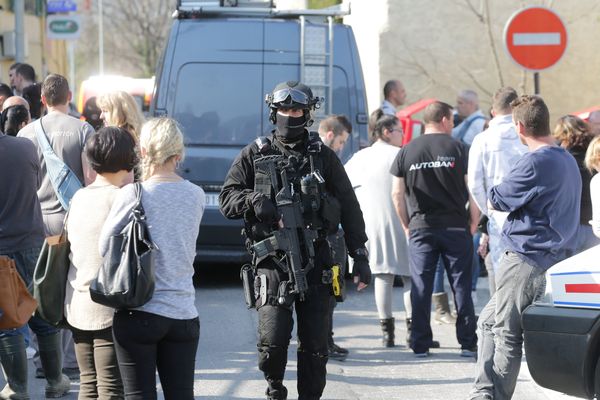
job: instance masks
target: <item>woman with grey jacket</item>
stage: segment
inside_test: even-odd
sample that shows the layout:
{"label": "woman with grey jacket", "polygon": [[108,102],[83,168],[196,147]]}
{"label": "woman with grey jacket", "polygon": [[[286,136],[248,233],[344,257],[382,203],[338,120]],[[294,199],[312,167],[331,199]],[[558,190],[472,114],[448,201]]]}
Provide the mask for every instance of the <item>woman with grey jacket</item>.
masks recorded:
{"label": "woman with grey jacket", "polygon": [[[174,120],[167,118],[149,120],[142,128],[139,142],[141,158],[142,182],[142,203],[151,239],[157,247],[155,259],[155,290],[152,298],[141,307],[116,311],[113,320],[113,333],[126,399],[156,399],[155,371],[158,370],[165,399],[190,400],[194,398],[193,391],[195,358],[199,337],[199,321],[195,301],[195,291],[192,281],[194,271],[195,245],[205,204],[205,195],[201,188],[182,178],[175,172],[184,155],[183,135]],[[136,199],[134,185],[128,185],[119,192],[103,228],[99,243],[101,255],[106,253],[110,237],[119,234],[127,223]]]}

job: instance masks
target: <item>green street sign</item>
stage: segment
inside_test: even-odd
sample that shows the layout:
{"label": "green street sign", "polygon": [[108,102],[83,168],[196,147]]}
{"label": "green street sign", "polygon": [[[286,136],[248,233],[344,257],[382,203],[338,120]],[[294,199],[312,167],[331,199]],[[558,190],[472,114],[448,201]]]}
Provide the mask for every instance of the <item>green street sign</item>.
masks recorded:
{"label": "green street sign", "polygon": [[80,34],[80,19],[78,15],[51,15],[47,17],[47,25],[46,34],[49,39],[66,40],[78,38]]}

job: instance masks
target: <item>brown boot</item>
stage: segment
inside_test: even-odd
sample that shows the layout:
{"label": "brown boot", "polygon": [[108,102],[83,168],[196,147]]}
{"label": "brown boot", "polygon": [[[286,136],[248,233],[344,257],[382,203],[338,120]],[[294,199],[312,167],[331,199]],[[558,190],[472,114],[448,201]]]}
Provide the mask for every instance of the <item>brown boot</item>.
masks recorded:
{"label": "brown boot", "polygon": [[456,324],[456,318],[452,315],[449,307],[448,296],[446,292],[441,293],[434,293],[432,296],[432,300],[435,308],[435,312],[434,321],[439,324]]}

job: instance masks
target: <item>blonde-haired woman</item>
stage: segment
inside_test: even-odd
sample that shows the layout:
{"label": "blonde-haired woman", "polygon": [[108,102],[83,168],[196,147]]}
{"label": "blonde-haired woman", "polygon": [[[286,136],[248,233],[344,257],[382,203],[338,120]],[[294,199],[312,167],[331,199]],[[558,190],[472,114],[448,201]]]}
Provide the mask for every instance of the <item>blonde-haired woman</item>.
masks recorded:
{"label": "blonde-haired woman", "polygon": [[[155,260],[155,291],[151,300],[140,308],[116,311],[113,320],[113,335],[125,393],[126,399],[156,399],[155,369],[158,369],[165,399],[185,400],[194,398],[193,391],[195,356],[199,338],[199,321],[195,303],[195,292],[192,281],[194,270],[195,245],[205,204],[205,195],[201,188],[180,177],[176,172],[176,166],[184,157],[183,135],[174,120],[167,118],[157,118],[144,123],[139,141],[142,171],[142,204],[145,212],[151,238],[158,248]],[[135,200],[134,185],[128,185],[121,189],[114,202],[101,234],[99,246],[102,256],[106,253],[110,237],[119,233],[127,223]]]}
{"label": "blonde-haired woman", "polygon": [[[592,178],[590,184],[590,194],[592,205],[592,218],[589,222],[591,225],[595,235],[600,238],[600,174],[596,173]],[[600,172],[600,137],[595,137],[590,143],[587,149],[585,157],[585,166],[592,172]]]}
{"label": "blonde-haired woman", "polygon": [[101,111],[100,117],[104,122],[105,126],[115,126],[124,129],[132,135],[137,143],[139,141],[140,131],[144,122],[144,118],[139,106],[131,94],[123,91],[115,91],[100,95],[95,102]]}

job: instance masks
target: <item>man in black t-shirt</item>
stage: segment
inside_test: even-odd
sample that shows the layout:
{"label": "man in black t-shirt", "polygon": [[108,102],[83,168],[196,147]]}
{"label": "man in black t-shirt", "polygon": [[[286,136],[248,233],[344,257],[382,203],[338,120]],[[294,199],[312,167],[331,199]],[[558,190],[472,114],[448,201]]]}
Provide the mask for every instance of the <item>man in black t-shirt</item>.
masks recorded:
{"label": "man in black t-shirt", "polygon": [[461,355],[467,357],[476,356],[476,324],[471,294],[473,245],[471,236],[476,229],[478,220],[478,210],[476,206],[465,208],[466,203],[474,204],[470,199],[466,181],[468,149],[450,136],[453,128],[452,107],[445,103],[435,102],[427,107],[424,114],[425,130],[424,135],[417,138],[400,150],[390,171],[394,176],[392,194],[395,206],[409,241],[409,254],[412,284],[411,299],[413,308],[412,321],[411,346],[416,356],[426,357],[432,345],[432,335],[430,320],[432,290],[437,261],[441,256],[454,293],[458,315],[456,325],[457,338],[461,346]]}

